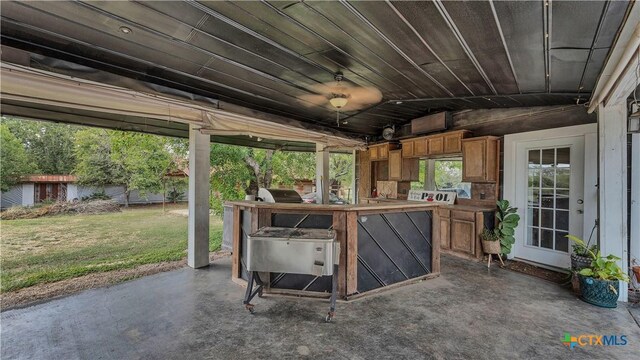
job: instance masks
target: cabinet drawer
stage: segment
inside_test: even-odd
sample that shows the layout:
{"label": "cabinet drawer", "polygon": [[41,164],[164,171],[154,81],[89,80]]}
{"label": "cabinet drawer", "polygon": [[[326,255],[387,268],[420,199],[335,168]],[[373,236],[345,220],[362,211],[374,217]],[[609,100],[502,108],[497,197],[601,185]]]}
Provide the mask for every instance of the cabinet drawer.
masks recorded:
{"label": "cabinet drawer", "polygon": [[451,217],[454,219],[469,221],[475,221],[475,213],[471,211],[466,211],[454,210],[452,211],[451,212]]}
{"label": "cabinet drawer", "polygon": [[448,209],[438,209],[438,214],[440,217],[444,217],[449,218],[450,216],[450,210]]}

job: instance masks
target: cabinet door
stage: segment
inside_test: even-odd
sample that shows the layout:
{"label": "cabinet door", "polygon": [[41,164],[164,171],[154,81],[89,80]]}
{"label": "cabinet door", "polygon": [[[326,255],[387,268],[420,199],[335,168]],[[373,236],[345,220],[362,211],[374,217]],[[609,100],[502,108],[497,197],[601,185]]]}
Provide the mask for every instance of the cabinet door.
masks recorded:
{"label": "cabinet door", "polygon": [[448,218],[440,218],[440,222],[439,226],[440,230],[440,240],[441,248],[444,249],[449,249],[451,248],[450,225],[450,219]]}
{"label": "cabinet door", "polygon": [[464,182],[482,182],[486,181],[486,173],[487,169],[486,158],[486,141],[482,139],[480,140],[466,140],[462,142],[463,164],[463,175],[462,177]]}
{"label": "cabinet door", "polygon": [[428,154],[431,155],[438,154],[442,154],[444,150],[443,136],[436,136],[434,137],[430,137],[428,140]]}
{"label": "cabinet door", "polygon": [[413,157],[414,155],[414,141],[407,141],[402,143],[402,157],[407,158]]}
{"label": "cabinet door", "polygon": [[451,218],[451,249],[457,251],[463,252],[468,254],[475,255],[475,222],[471,221],[461,220]]}
{"label": "cabinet door", "polygon": [[427,139],[424,138],[420,139],[414,140],[414,155],[417,156],[424,156],[428,154],[427,149]]}
{"label": "cabinet door", "polygon": [[402,180],[402,150],[394,150],[389,152],[389,180]]}
{"label": "cabinet door", "polygon": [[450,154],[451,153],[460,153],[462,150],[461,140],[462,138],[462,133],[454,133],[456,134],[445,135],[444,138],[444,153]]}
{"label": "cabinet door", "polygon": [[389,147],[386,143],[385,145],[378,146],[378,157],[380,160],[384,159],[388,159]]}
{"label": "cabinet door", "polygon": [[378,147],[370,147],[369,150],[369,154],[370,160],[378,160],[379,158],[378,151]]}
{"label": "cabinet door", "polygon": [[402,181],[419,181],[419,158],[402,158]]}

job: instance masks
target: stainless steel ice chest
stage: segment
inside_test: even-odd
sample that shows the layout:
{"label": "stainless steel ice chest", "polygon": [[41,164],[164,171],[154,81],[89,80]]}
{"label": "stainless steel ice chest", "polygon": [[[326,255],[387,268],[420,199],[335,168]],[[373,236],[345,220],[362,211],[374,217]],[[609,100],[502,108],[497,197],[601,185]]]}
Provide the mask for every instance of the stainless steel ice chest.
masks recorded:
{"label": "stainless steel ice chest", "polygon": [[265,227],[248,236],[247,243],[246,263],[248,271],[269,272],[321,275],[333,275],[334,264],[338,264],[340,249],[339,244],[335,239],[335,234],[334,230],[318,229],[305,229],[291,228]]}

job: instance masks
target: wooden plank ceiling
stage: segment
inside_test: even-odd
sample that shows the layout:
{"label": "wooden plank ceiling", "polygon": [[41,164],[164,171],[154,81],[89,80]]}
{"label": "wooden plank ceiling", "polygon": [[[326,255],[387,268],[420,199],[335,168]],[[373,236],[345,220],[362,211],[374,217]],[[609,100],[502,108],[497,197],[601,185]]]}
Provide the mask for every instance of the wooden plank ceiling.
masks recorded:
{"label": "wooden plank ceiling", "polygon": [[[30,53],[30,66],[78,76],[91,77],[90,68],[101,74],[101,81],[114,84],[127,84],[126,78],[157,86],[156,90],[228,102],[310,123],[336,128],[335,112],[325,107],[314,106],[298,99],[302,95],[315,94],[314,85],[332,80],[336,71],[343,72],[347,80],[358,85],[376,87],[383,93],[383,101],[376,106],[344,114],[346,122],[338,130],[349,135],[379,135],[384,125],[404,125],[412,118],[444,110],[571,104],[588,99],[628,7],[627,2],[503,1],[435,2],[304,2],[282,1],[205,2],[187,1],[122,2],[108,1],[84,2],[1,2],[1,43]],[[123,26],[132,30],[127,35],[120,30]]]}

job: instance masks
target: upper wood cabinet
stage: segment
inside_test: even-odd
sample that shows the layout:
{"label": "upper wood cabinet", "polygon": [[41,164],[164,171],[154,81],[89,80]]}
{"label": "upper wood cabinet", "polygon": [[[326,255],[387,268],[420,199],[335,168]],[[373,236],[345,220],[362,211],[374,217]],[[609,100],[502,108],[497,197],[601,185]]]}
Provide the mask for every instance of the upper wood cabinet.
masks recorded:
{"label": "upper wood cabinet", "polygon": [[428,139],[428,155],[436,155],[443,154],[444,152],[444,145],[443,136],[441,135],[438,135],[434,136],[430,136]]}
{"label": "upper wood cabinet", "polygon": [[402,168],[403,164],[402,160],[402,150],[391,150],[388,154],[389,165],[388,169],[389,175],[388,179],[391,180],[402,181]]}
{"label": "upper wood cabinet", "polygon": [[498,159],[499,153],[499,138],[491,136],[461,139],[463,163],[463,174],[462,178],[463,182],[496,182],[499,163]]}
{"label": "upper wood cabinet", "polygon": [[386,143],[381,144],[369,145],[369,156],[371,161],[383,160],[387,160],[389,155],[389,150],[394,150],[398,148],[398,144]]}
{"label": "upper wood cabinet", "polygon": [[461,145],[461,140],[467,136],[470,132],[466,130],[459,130],[445,133],[409,139],[401,140],[403,150],[402,155],[405,158],[416,158],[449,154],[460,154],[462,150]]}
{"label": "upper wood cabinet", "polygon": [[413,143],[414,149],[414,154],[416,157],[425,156],[428,154],[427,145],[427,139],[423,137],[424,138],[419,138],[415,139]]}
{"label": "upper wood cabinet", "polygon": [[462,139],[466,137],[470,132],[462,129],[461,131],[457,131],[443,134],[444,149],[444,153],[450,154],[451,153],[462,153]]}

